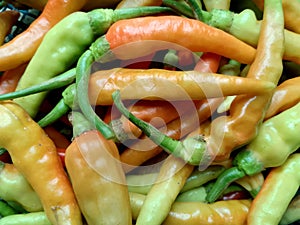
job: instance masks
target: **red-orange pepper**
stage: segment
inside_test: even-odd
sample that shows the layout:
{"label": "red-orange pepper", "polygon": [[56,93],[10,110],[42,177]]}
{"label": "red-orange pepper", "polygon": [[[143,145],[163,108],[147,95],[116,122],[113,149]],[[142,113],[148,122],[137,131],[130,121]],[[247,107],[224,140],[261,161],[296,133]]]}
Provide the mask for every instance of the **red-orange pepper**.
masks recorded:
{"label": "red-orange pepper", "polygon": [[17,11],[12,10],[8,10],[6,11],[0,12],[0,46],[4,43],[5,39],[6,36],[8,35],[12,28],[15,23],[17,22],[20,15],[21,14]]}

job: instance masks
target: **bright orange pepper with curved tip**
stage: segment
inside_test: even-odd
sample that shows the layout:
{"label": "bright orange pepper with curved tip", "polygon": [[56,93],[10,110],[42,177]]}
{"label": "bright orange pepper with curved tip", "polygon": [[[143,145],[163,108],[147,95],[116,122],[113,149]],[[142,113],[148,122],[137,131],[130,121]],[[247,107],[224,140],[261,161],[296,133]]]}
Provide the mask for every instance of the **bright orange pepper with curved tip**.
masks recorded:
{"label": "bright orange pepper with curved tip", "polygon": [[0,47],[0,71],[5,71],[16,67],[22,64],[27,62],[31,59],[38,47],[42,41],[46,33],[57,23],[63,18],[73,12],[80,10],[86,2],[86,0],[49,0],[46,5],[41,14],[26,30],[18,35],[13,39]]}
{"label": "bright orange pepper with curved tip", "polygon": [[4,44],[5,38],[9,33],[11,30],[13,26],[17,21],[20,15],[21,14],[17,11],[12,10],[8,10],[6,11],[0,12],[0,45]]}
{"label": "bright orange pepper with curved tip", "polygon": [[10,101],[2,101],[0,104],[0,114],[1,118],[0,133],[0,145],[9,151],[14,165],[24,176],[28,181],[39,197],[43,206],[45,212],[53,225],[59,225],[63,224],[74,225],[82,225],[81,213],[79,208],[70,182],[66,174],[56,150],[54,143],[37,123],[33,121],[26,111],[16,104]]}

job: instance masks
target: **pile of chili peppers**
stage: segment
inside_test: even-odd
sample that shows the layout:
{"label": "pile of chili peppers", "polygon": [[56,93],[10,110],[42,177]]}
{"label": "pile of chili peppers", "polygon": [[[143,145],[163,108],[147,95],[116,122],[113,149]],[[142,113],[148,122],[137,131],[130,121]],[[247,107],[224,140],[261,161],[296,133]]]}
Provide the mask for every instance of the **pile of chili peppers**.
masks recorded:
{"label": "pile of chili peppers", "polygon": [[[0,1],[0,7],[8,9],[0,12],[0,225],[113,225],[117,224],[132,225],[193,225],[197,224],[256,225],[264,224],[275,225],[295,224],[300,221],[299,205],[300,169],[300,93],[300,32],[299,28],[300,4],[299,0],[200,0],[122,0],[116,1],[78,0]],[[31,23],[16,35],[12,35],[21,19],[20,10],[34,10],[39,13]]]}

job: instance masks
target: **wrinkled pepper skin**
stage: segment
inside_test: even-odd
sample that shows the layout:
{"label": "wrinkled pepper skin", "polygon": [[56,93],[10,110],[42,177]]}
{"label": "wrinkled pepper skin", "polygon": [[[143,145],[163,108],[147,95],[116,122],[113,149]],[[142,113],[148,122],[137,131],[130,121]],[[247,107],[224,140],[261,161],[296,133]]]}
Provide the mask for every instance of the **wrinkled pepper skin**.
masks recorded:
{"label": "wrinkled pepper skin", "polygon": [[[114,142],[106,140],[99,132],[100,131],[92,130],[83,133],[75,138],[66,151],[65,160],[67,170],[70,176],[74,191],[81,210],[86,220],[89,225],[110,225],[114,224],[125,225],[131,225],[132,223],[129,197],[126,182],[125,175],[119,162],[119,155],[118,150]],[[93,166],[89,166],[91,161],[87,162],[85,158],[86,154],[90,154],[89,158],[94,158]]]}
{"label": "wrinkled pepper skin", "polygon": [[268,175],[261,190],[253,201],[251,206],[249,212],[247,219],[247,225],[253,225],[261,224],[268,225],[279,224],[280,221],[290,202],[295,195],[299,187],[300,183],[300,153],[295,153],[290,156],[285,162],[285,163],[278,167],[272,169]]}
{"label": "wrinkled pepper skin", "polygon": [[1,119],[0,128],[0,146],[6,148],[10,154],[13,163],[17,169],[21,172],[31,185],[38,195],[41,201],[47,216],[53,225],[82,225],[81,213],[79,208],[70,182],[65,172],[53,142],[46,134],[42,128],[19,106],[15,103],[10,101],[2,101],[0,105],[0,115]]}
{"label": "wrinkled pepper skin", "polygon": [[13,164],[7,163],[0,163],[0,198],[6,201],[13,201],[19,203],[25,210],[29,212],[33,212],[42,211],[43,207],[39,198],[36,193],[28,182],[22,174],[17,170]]}

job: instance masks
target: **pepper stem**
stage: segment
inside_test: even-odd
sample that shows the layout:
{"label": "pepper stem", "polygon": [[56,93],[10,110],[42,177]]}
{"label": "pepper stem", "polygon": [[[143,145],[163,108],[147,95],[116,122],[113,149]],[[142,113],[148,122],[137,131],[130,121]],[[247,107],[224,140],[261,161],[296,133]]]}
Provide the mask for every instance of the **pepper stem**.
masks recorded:
{"label": "pepper stem", "polygon": [[89,83],[90,71],[92,64],[93,63],[95,59],[93,55],[91,50],[88,50],[79,58],[78,63],[76,69],[76,73],[77,101],[80,108],[85,117],[93,124],[95,124],[95,126],[102,134],[106,139],[115,139],[115,135],[113,131],[108,124],[107,124],[102,120],[99,117],[93,109],[89,101],[88,89]]}
{"label": "pepper stem", "polygon": [[167,152],[172,154],[176,157],[182,158],[185,161],[192,165],[199,165],[200,162],[206,161],[211,157],[204,153],[207,153],[206,149],[206,145],[203,139],[199,137],[186,138],[183,142],[175,140],[162,133],[156,128],[150,124],[143,121],[134,116],[124,105],[121,100],[120,93],[119,89],[112,94],[112,96],[115,105],[122,114],[139,128],[144,132],[146,136],[150,138],[153,142],[163,148]]}
{"label": "pepper stem", "polygon": [[219,175],[216,181],[213,185],[208,194],[206,200],[210,203],[211,203],[217,200],[228,186],[233,182],[245,176],[246,176],[245,172],[241,170],[237,167],[232,167],[228,169],[227,169]]}

